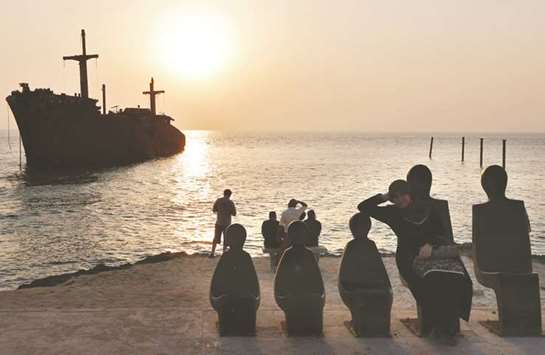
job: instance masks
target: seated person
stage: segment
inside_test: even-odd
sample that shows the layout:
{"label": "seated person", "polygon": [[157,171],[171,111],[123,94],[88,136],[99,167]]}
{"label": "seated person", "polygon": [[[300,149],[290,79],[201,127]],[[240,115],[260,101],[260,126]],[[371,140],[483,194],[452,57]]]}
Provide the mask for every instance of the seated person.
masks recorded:
{"label": "seated person", "polygon": [[[442,239],[445,244],[449,244],[457,251],[455,246],[448,201],[431,197],[431,190],[433,179],[431,170],[425,165],[419,164],[412,167],[407,174],[407,182],[409,186],[410,193],[412,198],[420,208],[429,208],[433,214],[435,214],[441,228],[441,235],[437,237]],[[418,321],[419,333],[424,334],[429,333],[431,326],[431,322],[429,316],[431,312],[425,312],[421,305],[417,305]],[[452,328],[459,329],[459,321],[454,319]],[[470,307],[470,297],[465,297],[467,307]],[[402,278],[402,283],[407,286],[406,282]],[[428,317],[423,316],[428,315]]]}
{"label": "seated person", "polygon": [[483,285],[494,289],[497,295],[500,335],[536,335],[541,334],[541,313],[538,275],[532,272],[531,248],[529,235],[530,227],[528,216],[523,201],[508,199],[505,194],[508,178],[505,171],[502,167],[495,165],[487,168],[482,176],[481,183],[489,199],[486,203],[473,205],[473,249],[475,273],[478,280]]}
{"label": "seated person", "polygon": [[225,241],[229,249],[221,257],[215,269],[211,283],[210,296],[211,305],[218,312],[220,335],[250,335],[255,334],[256,311],[259,305],[260,297],[259,283],[253,262],[249,254],[242,249],[246,238],[246,232],[243,226],[239,224],[232,224],[225,230]]}
{"label": "seated person", "polygon": [[288,235],[292,246],[285,251],[278,266],[274,283],[274,291],[275,299],[280,308],[285,312],[287,329],[288,333],[321,334],[322,330],[323,309],[325,302],[325,290],[320,270],[313,254],[304,244],[307,231],[304,222],[296,221],[289,224]]}
{"label": "seated person", "polygon": [[[459,258],[445,259],[444,266],[440,265],[441,259],[426,261],[432,256],[432,252],[448,245],[443,237],[446,233],[435,208],[429,208],[429,204],[421,200],[413,200],[408,182],[401,180],[396,180],[390,186],[387,194],[379,194],[367,199],[357,206],[360,211],[388,225],[397,236],[396,263],[401,276],[407,282],[408,286],[423,314],[422,318],[430,321],[425,332],[420,331],[421,335],[429,334],[449,344],[453,344],[456,340],[455,335],[458,331],[458,318],[468,320],[471,308],[472,292],[471,280]],[[426,270],[426,266],[435,265],[434,269]],[[394,204],[381,206],[387,200]],[[424,268],[416,268],[416,264],[424,266]]]}
{"label": "seated person", "polygon": [[307,214],[307,219],[304,221],[307,227],[308,232],[305,244],[308,247],[317,247],[319,244],[319,238],[321,231],[322,227],[321,222],[316,219],[316,215],[314,210],[309,210]]}
{"label": "seated person", "polygon": [[273,211],[269,212],[269,219],[262,223],[261,231],[264,238],[264,247],[268,249],[273,249],[280,248],[281,244],[281,240],[277,237],[279,237],[278,231],[279,227],[279,222],[277,218],[276,212]]}
{"label": "seated person", "polygon": [[414,200],[428,202],[437,214],[443,229],[444,237],[449,242],[454,242],[453,234],[448,201],[430,197],[433,178],[432,173],[427,166],[419,164],[412,167],[407,174],[407,182],[409,185],[411,195]]}
{"label": "seated person", "polygon": [[354,239],[347,244],[341,261],[338,286],[342,300],[350,310],[352,315],[351,326],[357,336],[388,336],[390,332],[390,315],[393,298],[389,279],[381,257],[374,242],[367,238],[371,225],[370,217],[358,212],[350,220],[350,228]]}

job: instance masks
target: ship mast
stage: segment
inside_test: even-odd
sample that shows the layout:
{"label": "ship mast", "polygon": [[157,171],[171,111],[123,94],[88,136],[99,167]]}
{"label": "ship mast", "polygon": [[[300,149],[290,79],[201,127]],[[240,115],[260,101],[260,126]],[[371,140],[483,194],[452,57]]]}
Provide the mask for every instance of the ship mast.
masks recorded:
{"label": "ship mast", "polygon": [[154,80],[152,76],[150,83],[149,91],[144,91],[143,94],[146,95],[150,95],[150,109],[153,115],[156,115],[156,95],[165,93],[165,91],[163,90],[154,90]]}
{"label": "ship mast", "polygon": [[88,89],[87,66],[87,60],[98,58],[98,55],[94,54],[95,55],[87,55],[86,51],[85,30],[83,29],[81,30],[82,44],[82,55],[64,56],[62,60],[71,60],[78,61],[80,69],[80,77],[81,97],[88,98]]}

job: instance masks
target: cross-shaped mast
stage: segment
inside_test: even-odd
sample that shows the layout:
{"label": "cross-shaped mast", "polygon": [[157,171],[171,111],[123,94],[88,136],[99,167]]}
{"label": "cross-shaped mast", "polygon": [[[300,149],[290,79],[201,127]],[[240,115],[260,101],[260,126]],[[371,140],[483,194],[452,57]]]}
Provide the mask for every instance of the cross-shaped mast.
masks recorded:
{"label": "cross-shaped mast", "polygon": [[154,80],[152,76],[150,83],[150,86],[149,91],[144,91],[143,94],[146,95],[150,95],[150,109],[153,115],[156,115],[156,95],[165,93],[165,91],[163,90],[154,90]]}
{"label": "cross-shaped mast", "polygon": [[81,97],[88,98],[88,90],[87,67],[87,60],[98,58],[98,55],[87,55],[86,51],[85,30],[83,29],[81,30],[82,44],[82,55],[64,56],[62,60],[73,60],[79,62],[80,72],[80,77]]}

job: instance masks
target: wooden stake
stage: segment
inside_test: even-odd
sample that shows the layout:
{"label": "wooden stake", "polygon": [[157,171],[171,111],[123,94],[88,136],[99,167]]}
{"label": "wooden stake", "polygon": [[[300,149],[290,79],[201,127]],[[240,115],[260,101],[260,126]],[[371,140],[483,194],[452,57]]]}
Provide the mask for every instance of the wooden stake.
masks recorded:
{"label": "wooden stake", "polygon": [[461,162],[464,162],[465,158],[465,137],[462,137],[462,143],[461,158]]}
{"label": "wooden stake", "polygon": [[432,159],[432,155],[433,147],[434,138],[432,135],[430,142],[429,155],[429,159]]}
{"label": "wooden stake", "polygon": [[482,138],[480,138],[480,166],[482,169],[483,165],[483,147],[484,139]]}
{"label": "wooden stake", "polygon": [[103,101],[102,105],[102,109],[103,115],[105,115],[107,114],[106,103],[106,85],[104,84],[102,84],[102,101]]}
{"label": "wooden stake", "polygon": [[506,139],[503,139],[502,142],[502,165],[505,170],[506,167]]}

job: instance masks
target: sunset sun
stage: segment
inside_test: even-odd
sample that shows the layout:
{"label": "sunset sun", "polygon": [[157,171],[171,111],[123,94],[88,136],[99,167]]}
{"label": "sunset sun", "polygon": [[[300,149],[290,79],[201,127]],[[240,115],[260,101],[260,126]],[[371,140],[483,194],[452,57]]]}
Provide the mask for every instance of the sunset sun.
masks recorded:
{"label": "sunset sun", "polygon": [[233,38],[232,29],[227,18],[219,14],[209,11],[187,11],[185,12],[171,13],[163,18],[161,29],[158,34],[157,42],[158,46],[158,54],[162,63],[170,70],[188,79],[201,80],[207,79],[222,71],[231,59],[233,50]]}

